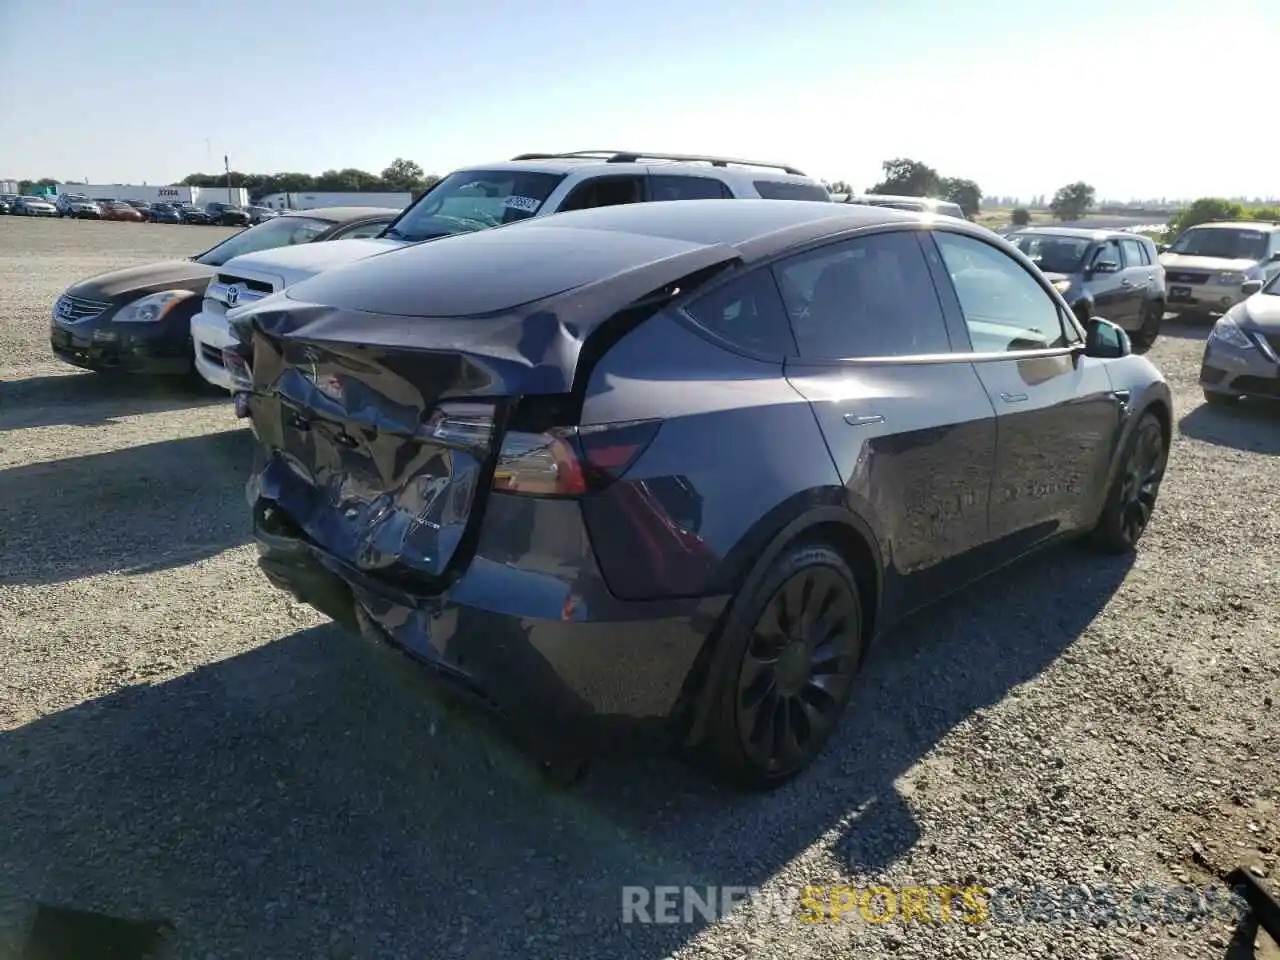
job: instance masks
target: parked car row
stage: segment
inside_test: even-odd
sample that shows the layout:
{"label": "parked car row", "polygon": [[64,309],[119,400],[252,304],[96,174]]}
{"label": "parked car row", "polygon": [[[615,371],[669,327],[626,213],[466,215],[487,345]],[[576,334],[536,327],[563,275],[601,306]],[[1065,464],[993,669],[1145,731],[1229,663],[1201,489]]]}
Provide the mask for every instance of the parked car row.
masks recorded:
{"label": "parked car row", "polygon": [[269,208],[255,205],[244,206],[214,201],[200,208],[189,202],[150,202],[136,199],[90,198],[82,194],[63,194],[52,200],[44,196],[0,195],[0,213],[24,216],[53,216],[76,219],[113,220],[119,221],[198,224],[247,227],[274,218],[279,213]]}
{"label": "parked car row", "polygon": [[1104,551],[1131,551],[1153,514],[1165,468],[1173,414],[1168,386],[1119,325],[1094,316],[1082,324],[1058,284],[1017,245],[964,220],[859,203],[833,203],[821,185],[794,168],[709,157],[592,153],[531,155],[453,172],[403,212],[305,211],[252,227],[194,259],[110,272],[75,284],[55,304],[50,336],[56,356],[95,370],[197,371],[232,390],[258,445],[247,490],[262,571],[275,586],[413,662],[445,692],[495,714],[557,775],[570,780],[590,755],[653,748],[702,757],[719,777],[753,787],[776,787],[807,767],[837,727],[871,643],[907,614],[1034,550],[1066,537],[1087,537]]}

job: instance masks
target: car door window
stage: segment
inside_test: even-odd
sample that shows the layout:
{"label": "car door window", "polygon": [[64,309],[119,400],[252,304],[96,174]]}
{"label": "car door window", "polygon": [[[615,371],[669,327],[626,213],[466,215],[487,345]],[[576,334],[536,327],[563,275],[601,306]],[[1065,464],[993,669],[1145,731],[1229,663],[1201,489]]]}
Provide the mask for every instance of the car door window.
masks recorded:
{"label": "car door window", "polygon": [[652,201],[672,201],[679,200],[729,198],[731,194],[720,180],[709,177],[660,175],[650,175],[650,196]]}
{"label": "car door window", "polygon": [[975,238],[939,230],[935,237],[946,271],[950,277],[974,350],[979,353],[1036,350],[1063,347],[1067,342],[1057,301],[1020,263],[998,248]]}
{"label": "car door window", "polygon": [[386,227],[390,221],[373,221],[373,222],[357,224],[336,233],[331,239],[373,238],[379,235]]}
{"label": "car door window", "polygon": [[639,176],[609,176],[589,179],[575,187],[559,208],[560,212],[607,206],[642,202],[645,198],[645,189],[644,178]]}
{"label": "car door window", "polygon": [[728,341],[758,353],[784,357],[796,355],[795,343],[776,283],[768,268],[758,268],[713,289],[685,307],[684,312],[703,328]]}
{"label": "car door window", "polygon": [[1144,265],[1144,251],[1142,245],[1138,240],[1125,240],[1121,241],[1126,263],[1128,267],[1135,267]]}
{"label": "car door window", "polygon": [[895,231],[846,240],[778,262],[773,268],[789,314],[801,358],[820,359],[893,357],[947,353],[950,349],[944,316],[918,239],[912,231]]}
{"label": "car door window", "polygon": [[1101,263],[1110,261],[1116,265],[1116,269],[1122,269],[1125,264],[1119,243],[1113,240],[1109,240],[1099,245],[1091,259],[1091,267],[1096,267]]}

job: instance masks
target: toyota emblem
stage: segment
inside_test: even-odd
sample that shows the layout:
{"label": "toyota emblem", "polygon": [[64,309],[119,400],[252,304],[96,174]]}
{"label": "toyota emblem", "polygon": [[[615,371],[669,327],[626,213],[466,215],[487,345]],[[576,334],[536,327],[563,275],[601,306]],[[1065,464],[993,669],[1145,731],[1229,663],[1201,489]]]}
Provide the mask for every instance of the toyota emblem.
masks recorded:
{"label": "toyota emblem", "polygon": [[229,305],[233,306],[237,304],[240,296],[240,286],[237,284],[229,287],[226,292],[226,301]]}

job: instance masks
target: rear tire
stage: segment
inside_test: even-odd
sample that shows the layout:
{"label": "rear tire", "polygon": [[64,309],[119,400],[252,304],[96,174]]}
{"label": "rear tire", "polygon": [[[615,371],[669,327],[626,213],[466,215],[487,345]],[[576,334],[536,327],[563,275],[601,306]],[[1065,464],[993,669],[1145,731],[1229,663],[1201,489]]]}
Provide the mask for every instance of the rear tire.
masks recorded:
{"label": "rear tire", "polygon": [[773,789],[795,777],[818,755],[836,729],[852,691],[864,650],[862,610],[857,582],[846,561],[826,544],[805,543],[788,548],[773,563],[751,594],[738,593],[718,642],[727,646],[721,675],[711,677],[715,696],[704,746],[715,777],[745,789]]}
{"label": "rear tire", "polygon": [[1107,553],[1120,554],[1132,551],[1148,525],[1156,504],[1167,461],[1168,454],[1160,422],[1152,412],[1143,415],[1130,436],[1123,451],[1120,468],[1113,481],[1101,516],[1093,534],[1094,544]]}
{"label": "rear tire", "polygon": [[1158,336],[1164,312],[1164,304],[1157,301],[1144,306],[1140,328],[1130,337],[1132,346],[1135,352],[1144,353],[1152,347]]}

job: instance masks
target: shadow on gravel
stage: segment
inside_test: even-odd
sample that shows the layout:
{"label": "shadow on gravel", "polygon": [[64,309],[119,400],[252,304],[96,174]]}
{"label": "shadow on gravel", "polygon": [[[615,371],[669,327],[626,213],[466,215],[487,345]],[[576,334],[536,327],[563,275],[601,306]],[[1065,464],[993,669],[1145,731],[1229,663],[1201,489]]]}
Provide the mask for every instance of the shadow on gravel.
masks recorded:
{"label": "shadow on gravel", "polygon": [[1216,445],[1271,455],[1280,454],[1280,403],[1262,400],[1255,401],[1245,400],[1233,407],[1225,408],[1212,407],[1204,403],[1183,416],[1178,423],[1181,433],[1187,437]]}
{"label": "shadow on gravel", "polygon": [[137,376],[107,376],[85,371],[0,382],[0,430],[66,425],[97,425],[119,417],[191,408],[229,402],[228,395],[193,379]]}
{"label": "shadow on gravel", "polygon": [[1166,317],[1161,324],[1159,336],[1164,337],[1190,340],[1205,341],[1214,322],[1211,317],[1201,321],[1193,320],[1181,320],[1174,317]]}
{"label": "shadow on gravel", "polygon": [[247,428],[10,468],[0,472],[0,527],[4,543],[0,553],[0,584],[40,584],[62,582],[111,571],[137,573],[165,569],[212,556],[251,539],[250,515],[242,492],[252,464],[252,435]]}
{"label": "shadow on gravel", "polygon": [[332,625],[310,629],[160,684],[135,687],[32,722],[0,737],[0,927],[17,929],[38,900],[117,915],[170,917],[180,956],[440,957],[607,957],[613,960],[657,960],[696,935],[702,924],[621,924],[622,885],[759,885],[821,838],[836,859],[870,875],[907,853],[922,833],[894,783],[954,728],[1042,672],[1071,644],[1122,583],[1130,562],[1065,547],[1018,566],[889,636],[877,651],[840,735],[810,772],[772,795],[739,795],[717,790],[690,768],[665,760],[609,762],[571,793],[555,792],[495,740],[479,735],[470,720],[444,712],[390,660]]}

